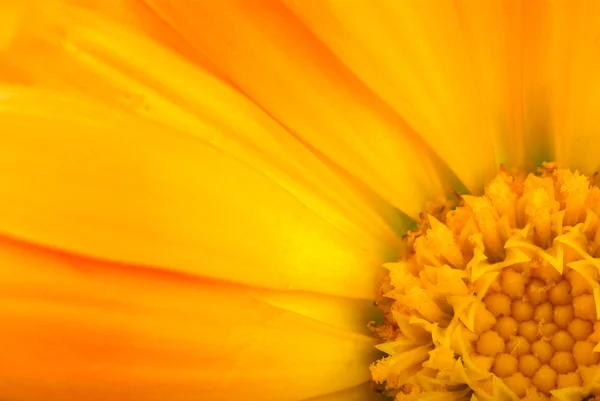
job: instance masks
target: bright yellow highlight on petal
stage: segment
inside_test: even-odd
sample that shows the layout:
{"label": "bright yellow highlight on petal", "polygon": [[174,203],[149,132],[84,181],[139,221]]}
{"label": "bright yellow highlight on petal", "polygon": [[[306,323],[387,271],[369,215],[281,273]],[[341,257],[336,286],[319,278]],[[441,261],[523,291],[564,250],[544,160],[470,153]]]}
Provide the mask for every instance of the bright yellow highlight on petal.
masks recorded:
{"label": "bright yellow highlight on petal", "polygon": [[[4,135],[0,153],[0,208],[11,212],[3,215],[0,233],[71,252],[123,263],[148,266],[199,276],[274,289],[306,291],[364,299],[372,299],[380,272],[372,268],[386,261],[386,253],[374,239],[369,245],[365,237],[340,228],[341,221],[327,221],[318,211],[326,202],[303,203],[287,189],[246,163],[207,143],[182,132],[117,113],[75,96],[64,96],[52,91],[6,87],[0,87],[0,115]],[[260,266],[262,274],[239,274],[251,270],[252,266]],[[196,168],[199,160],[212,168]]]}
{"label": "bright yellow highlight on petal", "polygon": [[405,236],[400,261],[386,265],[389,273],[381,288],[378,304],[384,313],[385,322],[373,330],[386,342],[377,347],[389,355],[370,366],[373,380],[398,401],[409,400],[539,400],[580,401],[591,395],[600,395],[600,286],[597,278],[600,272],[600,201],[600,189],[582,174],[547,164],[535,176],[503,171],[487,185],[484,196],[463,196],[454,210],[438,209],[422,220],[419,227]]}

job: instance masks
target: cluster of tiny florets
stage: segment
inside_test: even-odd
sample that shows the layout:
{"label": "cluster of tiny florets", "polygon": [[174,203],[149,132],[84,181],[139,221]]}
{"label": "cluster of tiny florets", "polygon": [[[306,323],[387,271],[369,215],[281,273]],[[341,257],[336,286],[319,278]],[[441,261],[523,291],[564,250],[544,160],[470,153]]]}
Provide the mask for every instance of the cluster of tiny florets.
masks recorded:
{"label": "cluster of tiny florets", "polygon": [[383,283],[377,303],[384,312],[384,323],[372,329],[385,341],[378,347],[388,355],[371,365],[373,380],[398,401],[419,400],[544,400],[581,401],[600,394],[600,283],[600,191],[585,175],[547,165],[539,173],[522,176],[503,171],[490,182],[483,196],[462,196],[459,205],[452,209],[439,208],[423,218],[418,228],[404,237],[400,261],[386,265],[389,273]]}

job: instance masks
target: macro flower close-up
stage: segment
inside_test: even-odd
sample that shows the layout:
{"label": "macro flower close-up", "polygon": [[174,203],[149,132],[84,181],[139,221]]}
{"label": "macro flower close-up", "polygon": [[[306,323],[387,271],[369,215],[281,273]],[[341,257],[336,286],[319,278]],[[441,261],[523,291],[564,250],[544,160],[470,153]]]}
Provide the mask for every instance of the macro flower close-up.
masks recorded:
{"label": "macro flower close-up", "polygon": [[0,401],[585,401],[600,398],[600,186],[600,1],[573,0],[0,0]]}

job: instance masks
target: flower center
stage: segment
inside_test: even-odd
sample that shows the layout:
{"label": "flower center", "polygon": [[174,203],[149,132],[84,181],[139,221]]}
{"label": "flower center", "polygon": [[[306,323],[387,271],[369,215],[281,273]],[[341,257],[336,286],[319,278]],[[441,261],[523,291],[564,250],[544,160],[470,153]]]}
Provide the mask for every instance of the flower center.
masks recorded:
{"label": "flower center", "polygon": [[372,328],[384,341],[378,348],[389,355],[371,365],[372,379],[398,400],[417,400],[426,395],[441,400],[547,400],[578,401],[600,393],[600,283],[600,190],[584,175],[547,164],[538,173],[526,176],[503,171],[490,182],[483,196],[463,196],[452,211],[447,203],[423,217],[418,228],[404,236],[400,261],[386,265],[389,273],[383,282],[377,303],[384,313],[384,323]]}

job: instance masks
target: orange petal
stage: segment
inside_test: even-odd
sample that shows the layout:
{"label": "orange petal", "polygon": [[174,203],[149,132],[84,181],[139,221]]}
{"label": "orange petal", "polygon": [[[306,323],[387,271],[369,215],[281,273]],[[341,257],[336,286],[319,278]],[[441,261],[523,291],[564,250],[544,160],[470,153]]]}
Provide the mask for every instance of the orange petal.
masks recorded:
{"label": "orange petal", "polygon": [[466,52],[471,62],[470,76],[478,91],[481,103],[479,107],[481,113],[480,117],[485,119],[487,129],[492,139],[497,163],[503,163],[509,166],[523,166],[527,162],[524,147],[528,144],[523,132],[521,53],[520,43],[521,23],[515,15],[519,5],[512,7],[511,2],[467,0],[459,0],[455,8],[467,48]]}
{"label": "orange petal", "polygon": [[[164,21],[159,17],[141,0],[47,0],[42,8],[36,0],[24,0],[19,2],[10,1],[6,4],[0,5],[2,12],[3,23],[0,27],[0,39],[0,49],[6,50],[11,47],[16,51],[14,47],[16,41],[17,47],[24,45],[23,36],[37,36],[36,43],[38,49],[50,43],[54,36],[64,33],[64,29],[55,29],[57,24],[67,22],[77,16],[72,14],[74,9],[82,9],[93,10],[94,13],[110,19],[129,30],[141,32],[159,43],[190,59],[195,63],[207,68],[211,67],[210,62],[187,43]],[[22,47],[18,58],[28,58],[33,59],[42,56],[33,52],[28,54]],[[40,65],[36,66],[28,66],[38,71],[43,71]],[[3,75],[2,80],[11,79],[11,76]],[[51,65],[57,60],[48,60]],[[15,60],[5,60],[10,64]]]}
{"label": "orange petal", "polygon": [[[362,237],[361,243],[377,248],[384,244],[391,250],[397,245],[394,231],[403,232],[406,223],[398,211],[380,199],[362,185],[354,183],[335,173],[266,113],[226,83],[150,39],[143,30],[124,25],[117,12],[107,13],[100,5],[129,4],[132,0],[101,4],[92,12],[76,8],[68,8],[68,16],[45,21],[49,27],[30,37],[23,35],[6,55],[5,61],[35,84],[54,87],[63,91],[77,91],[99,99],[113,107],[118,107],[188,133],[255,167],[294,195],[321,217],[350,235]],[[72,2],[96,4],[96,0],[68,0]],[[54,60],[50,66],[44,60]]]}
{"label": "orange petal", "polygon": [[93,400],[257,400],[297,400],[335,392],[369,381],[368,364],[373,358],[374,339],[332,327],[299,314],[258,301],[243,287],[179,277],[167,273],[99,262],[45,250],[0,238],[0,318],[3,323],[0,332],[3,354],[0,360],[0,393],[8,399],[42,399],[50,401]]}
{"label": "orange petal", "polygon": [[279,291],[256,289],[250,293],[254,298],[275,307],[288,310],[293,312],[341,329],[352,331],[357,333],[372,334],[367,325],[368,322],[375,320],[379,317],[378,309],[373,306],[373,301],[338,297],[315,293]]}
{"label": "orange petal", "polygon": [[522,91],[523,128],[526,140],[526,153],[529,159],[535,163],[532,167],[537,167],[544,161],[554,161],[553,132],[553,114],[556,110],[554,106],[553,71],[556,67],[549,51],[554,33],[549,21],[551,2],[544,0],[534,0],[529,2],[514,1],[514,9],[521,9],[518,12],[522,27],[521,36],[522,47],[521,60],[523,92]]}
{"label": "orange petal", "polygon": [[368,383],[360,386],[331,394],[310,399],[305,401],[384,401],[389,400],[389,397],[378,393],[374,391],[372,383]]}
{"label": "orange petal", "polygon": [[600,161],[596,156],[600,150],[600,126],[598,122],[598,110],[600,106],[600,39],[598,29],[600,21],[600,5],[596,2],[551,2],[543,4],[542,12],[537,13],[545,16],[548,36],[548,42],[544,49],[544,90],[551,99],[550,121],[557,161],[562,166],[580,170],[588,174],[596,173],[600,167]]}
{"label": "orange petal", "polygon": [[[178,33],[170,27],[167,23],[154,13],[152,9],[142,0],[59,0],[62,8],[72,17],[77,18],[72,11],[80,8],[91,11],[99,16],[110,19],[123,27],[127,27],[129,30],[139,32],[147,36],[153,40],[192,59],[195,63],[199,63],[205,66],[208,60],[204,58],[182,39]],[[120,47],[121,43],[112,43],[116,47]]]}
{"label": "orange petal", "polygon": [[412,216],[416,216],[422,209],[425,202],[440,195],[442,191],[440,172],[444,167],[433,160],[431,153],[411,129],[341,63],[282,5],[271,1],[228,1],[212,2],[151,0],[147,2],[176,29],[214,62],[217,67],[246,94],[292,132],[367,184],[384,198]]}
{"label": "orange petal", "polygon": [[309,1],[282,0],[353,72],[410,124],[451,168],[469,189],[479,192],[486,180],[494,174],[498,162],[512,161],[509,136],[510,102],[506,57],[503,21],[494,10],[493,2],[477,2],[477,21],[485,26],[487,18],[495,22],[482,29],[474,28],[468,19],[468,13],[461,14],[461,9],[470,7],[448,2],[410,1],[354,1],[349,8],[347,2],[335,0]]}
{"label": "orange petal", "polygon": [[0,232],[57,248],[111,260],[170,269],[191,274],[276,289],[292,289],[368,299],[372,299],[380,272],[378,266],[392,257],[386,244],[364,243],[362,236],[342,230],[315,212],[286,189],[248,165],[191,136],[52,93],[4,88],[0,94],[0,119],[3,125],[0,137],[0,211]]}

